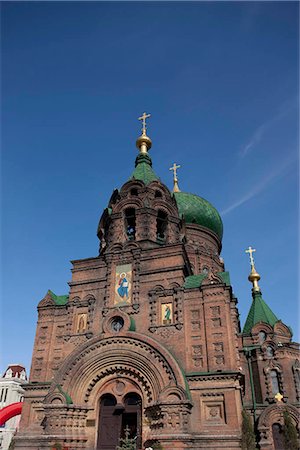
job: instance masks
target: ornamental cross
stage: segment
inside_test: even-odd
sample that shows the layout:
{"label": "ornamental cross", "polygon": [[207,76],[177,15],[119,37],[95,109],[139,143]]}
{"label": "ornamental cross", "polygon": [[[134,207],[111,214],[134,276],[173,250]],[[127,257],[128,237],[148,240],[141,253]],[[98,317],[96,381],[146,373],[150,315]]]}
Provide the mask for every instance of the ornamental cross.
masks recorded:
{"label": "ornamental cross", "polygon": [[277,402],[282,402],[283,396],[279,391],[274,397],[275,398]]}
{"label": "ornamental cross", "polygon": [[252,248],[251,247],[250,245],[249,248],[244,252],[249,253],[250,260],[251,266],[254,266],[254,262],[253,253],[257,250]]}
{"label": "ornamental cross", "polygon": [[141,120],[143,124],[142,133],[145,134],[146,134],[146,119],[150,117],[151,115],[152,114],[147,114],[145,111],[142,116],[137,119],[140,120]]}
{"label": "ornamental cross", "polygon": [[174,180],[178,181],[177,180],[177,169],[181,167],[180,165],[176,165],[176,164],[175,162],[171,168],[168,169],[172,171],[173,171],[174,175]]}

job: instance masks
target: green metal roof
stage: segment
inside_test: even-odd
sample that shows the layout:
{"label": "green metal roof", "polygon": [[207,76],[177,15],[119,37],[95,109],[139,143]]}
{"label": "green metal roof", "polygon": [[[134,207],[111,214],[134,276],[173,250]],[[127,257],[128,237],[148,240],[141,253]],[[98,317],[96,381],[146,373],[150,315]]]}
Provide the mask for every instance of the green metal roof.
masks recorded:
{"label": "green metal roof", "polygon": [[176,192],[173,194],[176,200],[180,216],[181,216],[185,219],[186,223],[195,223],[202,226],[207,228],[216,233],[221,241],[223,234],[223,224],[220,216],[217,210],[206,200],[194,194],[187,193],[181,192]]}
{"label": "green metal roof", "polygon": [[[184,287],[186,289],[198,288],[201,286],[203,281],[207,275],[208,274],[201,273],[203,274],[193,275],[189,276],[185,278]],[[230,279],[229,272],[217,272],[217,277],[218,275],[226,286],[230,286]]]}
{"label": "green metal roof", "polygon": [[262,297],[261,292],[255,292],[253,295],[253,299],[251,307],[249,312],[243,329],[243,333],[249,334],[254,325],[260,322],[267,323],[273,327],[278,320],[278,319],[269,307],[265,302]]}
{"label": "green metal roof", "polygon": [[64,305],[68,302],[69,296],[67,295],[61,295],[59,296],[55,294],[50,290],[48,290],[49,293],[52,299],[55,303],[56,305],[60,306]]}
{"label": "green metal roof", "polygon": [[200,274],[198,275],[192,275],[185,278],[184,287],[185,289],[189,289],[196,288],[200,287],[204,279],[207,275],[208,274]]}
{"label": "green metal roof", "polygon": [[131,179],[135,179],[143,181],[146,185],[153,181],[158,180],[159,180],[159,178],[155,173],[152,168],[152,161],[149,155],[147,154],[139,154],[136,159],[135,164],[135,169],[132,174],[130,178]]}
{"label": "green metal roof", "polygon": [[224,271],[226,272],[218,272],[217,274],[222,280],[226,286],[230,286],[230,275],[228,271]]}

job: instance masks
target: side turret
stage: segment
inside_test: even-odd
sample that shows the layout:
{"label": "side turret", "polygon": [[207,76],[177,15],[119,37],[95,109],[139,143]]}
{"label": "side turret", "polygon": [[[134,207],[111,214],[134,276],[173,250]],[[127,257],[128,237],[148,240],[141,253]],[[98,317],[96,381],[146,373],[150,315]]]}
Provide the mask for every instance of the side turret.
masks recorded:
{"label": "side turret", "polygon": [[245,375],[245,384],[244,407],[253,417],[255,427],[260,434],[260,448],[269,448],[270,430],[274,433],[275,426],[281,431],[283,427],[283,411],[288,412],[296,425],[298,414],[296,407],[299,396],[299,346],[292,341],[292,330],[278,318],[264,300],[258,282],[261,278],[255,267],[253,254],[256,250],[250,247],[245,252],[249,253],[251,270],[248,278],[252,285],[252,303],[241,335],[242,343],[241,361]]}

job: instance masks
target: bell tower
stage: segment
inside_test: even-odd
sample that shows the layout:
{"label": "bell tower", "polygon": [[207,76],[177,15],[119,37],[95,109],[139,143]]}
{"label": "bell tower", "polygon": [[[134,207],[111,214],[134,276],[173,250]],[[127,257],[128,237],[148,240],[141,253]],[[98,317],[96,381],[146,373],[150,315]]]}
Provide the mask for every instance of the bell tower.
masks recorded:
{"label": "bell tower", "polygon": [[145,113],[138,119],[143,121],[142,133],[138,138],[136,142],[139,153],[135,162],[135,169],[130,178],[120,189],[114,191],[105,210],[101,217],[98,228],[98,236],[101,242],[100,249],[100,254],[108,253],[115,246],[123,246],[129,243],[136,243],[141,248],[155,248],[172,243],[179,242],[179,226],[180,220],[175,200],[169,190],[160,180],[153,170],[152,161],[148,152],[152,146],[152,141],[146,133],[146,120],[151,115]]}

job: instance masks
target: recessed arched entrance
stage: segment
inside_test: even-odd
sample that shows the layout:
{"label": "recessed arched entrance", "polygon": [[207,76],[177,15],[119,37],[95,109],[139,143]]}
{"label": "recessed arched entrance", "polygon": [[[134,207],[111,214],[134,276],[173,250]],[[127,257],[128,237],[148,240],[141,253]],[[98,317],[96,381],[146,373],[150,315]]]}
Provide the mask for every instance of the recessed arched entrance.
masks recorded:
{"label": "recessed arched entrance", "polygon": [[125,438],[126,430],[130,439],[135,439],[138,449],[141,445],[141,414],[142,404],[141,397],[136,393],[128,393],[123,399],[121,403],[117,403],[115,396],[111,394],[105,394],[101,397],[100,402],[98,427],[97,446],[97,450],[115,450],[119,442],[120,438]]}
{"label": "recessed arched entrance", "polygon": [[277,450],[285,450],[285,446],[283,433],[281,424],[277,423],[274,423],[272,426],[272,432],[274,445],[274,449]]}

